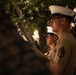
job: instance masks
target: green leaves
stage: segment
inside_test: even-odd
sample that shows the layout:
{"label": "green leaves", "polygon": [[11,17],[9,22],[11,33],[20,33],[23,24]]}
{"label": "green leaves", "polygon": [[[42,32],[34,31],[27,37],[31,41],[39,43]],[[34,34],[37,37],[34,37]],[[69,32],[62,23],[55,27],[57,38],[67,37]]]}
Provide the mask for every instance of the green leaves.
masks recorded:
{"label": "green leaves", "polygon": [[[12,18],[10,20],[12,21],[14,25],[19,25],[22,19],[24,19],[26,22],[26,24],[28,28],[31,33],[35,30],[33,29],[38,29],[39,30],[39,34],[41,39],[40,38],[40,43],[41,41],[43,45],[45,42],[43,41],[44,39],[43,35],[46,34],[46,30],[47,32],[46,28],[48,19],[50,16],[51,15],[49,9],[47,8],[51,5],[56,5],[67,6],[72,9],[76,6],[76,0],[0,0],[0,12],[3,13],[3,11],[7,11],[5,12]],[[76,28],[72,30],[74,30],[75,31],[71,31],[73,32],[71,33],[76,32]],[[43,46],[45,45],[41,46],[41,47],[45,47]],[[6,18],[6,17],[7,16],[3,17]]]}

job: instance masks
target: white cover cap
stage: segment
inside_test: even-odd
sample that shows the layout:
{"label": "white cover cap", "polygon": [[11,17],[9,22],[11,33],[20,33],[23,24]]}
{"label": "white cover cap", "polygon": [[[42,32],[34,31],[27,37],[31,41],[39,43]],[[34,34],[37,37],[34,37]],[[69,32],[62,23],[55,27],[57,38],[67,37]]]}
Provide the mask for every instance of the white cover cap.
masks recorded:
{"label": "white cover cap", "polygon": [[49,8],[50,12],[51,10],[51,14],[60,13],[58,14],[69,16],[71,17],[74,16],[75,12],[68,8],[67,8],[60,6],[53,5],[49,6]]}
{"label": "white cover cap", "polygon": [[47,33],[53,33],[54,35],[54,33],[51,26],[47,26]]}

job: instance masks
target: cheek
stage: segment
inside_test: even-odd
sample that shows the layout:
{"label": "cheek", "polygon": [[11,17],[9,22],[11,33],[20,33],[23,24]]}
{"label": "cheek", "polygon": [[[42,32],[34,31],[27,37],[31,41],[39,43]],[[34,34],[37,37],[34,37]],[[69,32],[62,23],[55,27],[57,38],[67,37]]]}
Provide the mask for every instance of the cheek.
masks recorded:
{"label": "cheek", "polygon": [[53,24],[53,28],[52,26],[53,30],[54,31],[59,30],[60,26],[60,24],[58,22],[57,24]]}
{"label": "cheek", "polygon": [[55,31],[58,27],[58,26],[54,24],[53,23],[52,30]]}
{"label": "cheek", "polygon": [[49,38],[45,41],[48,43],[52,42],[51,41],[51,39]]}

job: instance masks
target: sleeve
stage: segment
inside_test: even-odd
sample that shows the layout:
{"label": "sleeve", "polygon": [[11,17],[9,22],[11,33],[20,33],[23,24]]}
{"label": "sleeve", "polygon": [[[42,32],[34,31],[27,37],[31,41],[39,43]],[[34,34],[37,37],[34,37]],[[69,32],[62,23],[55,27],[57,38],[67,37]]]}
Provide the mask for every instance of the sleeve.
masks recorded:
{"label": "sleeve", "polygon": [[59,64],[64,67],[65,67],[69,59],[71,52],[69,45],[70,44],[66,41],[68,40],[64,40],[60,41],[58,45],[56,50],[56,54],[54,59],[54,63]]}

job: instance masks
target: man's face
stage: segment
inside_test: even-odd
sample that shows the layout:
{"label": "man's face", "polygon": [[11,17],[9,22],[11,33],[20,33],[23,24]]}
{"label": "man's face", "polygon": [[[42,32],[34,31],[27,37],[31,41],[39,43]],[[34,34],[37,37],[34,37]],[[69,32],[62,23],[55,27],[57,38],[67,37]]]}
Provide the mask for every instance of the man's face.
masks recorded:
{"label": "man's face", "polygon": [[50,23],[51,26],[54,32],[58,32],[60,30],[61,26],[61,17],[57,16],[55,16],[51,18]]}
{"label": "man's face", "polygon": [[55,43],[54,36],[54,35],[49,36],[51,35],[47,35],[46,38],[46,42],[48,46],[54,43]]}

